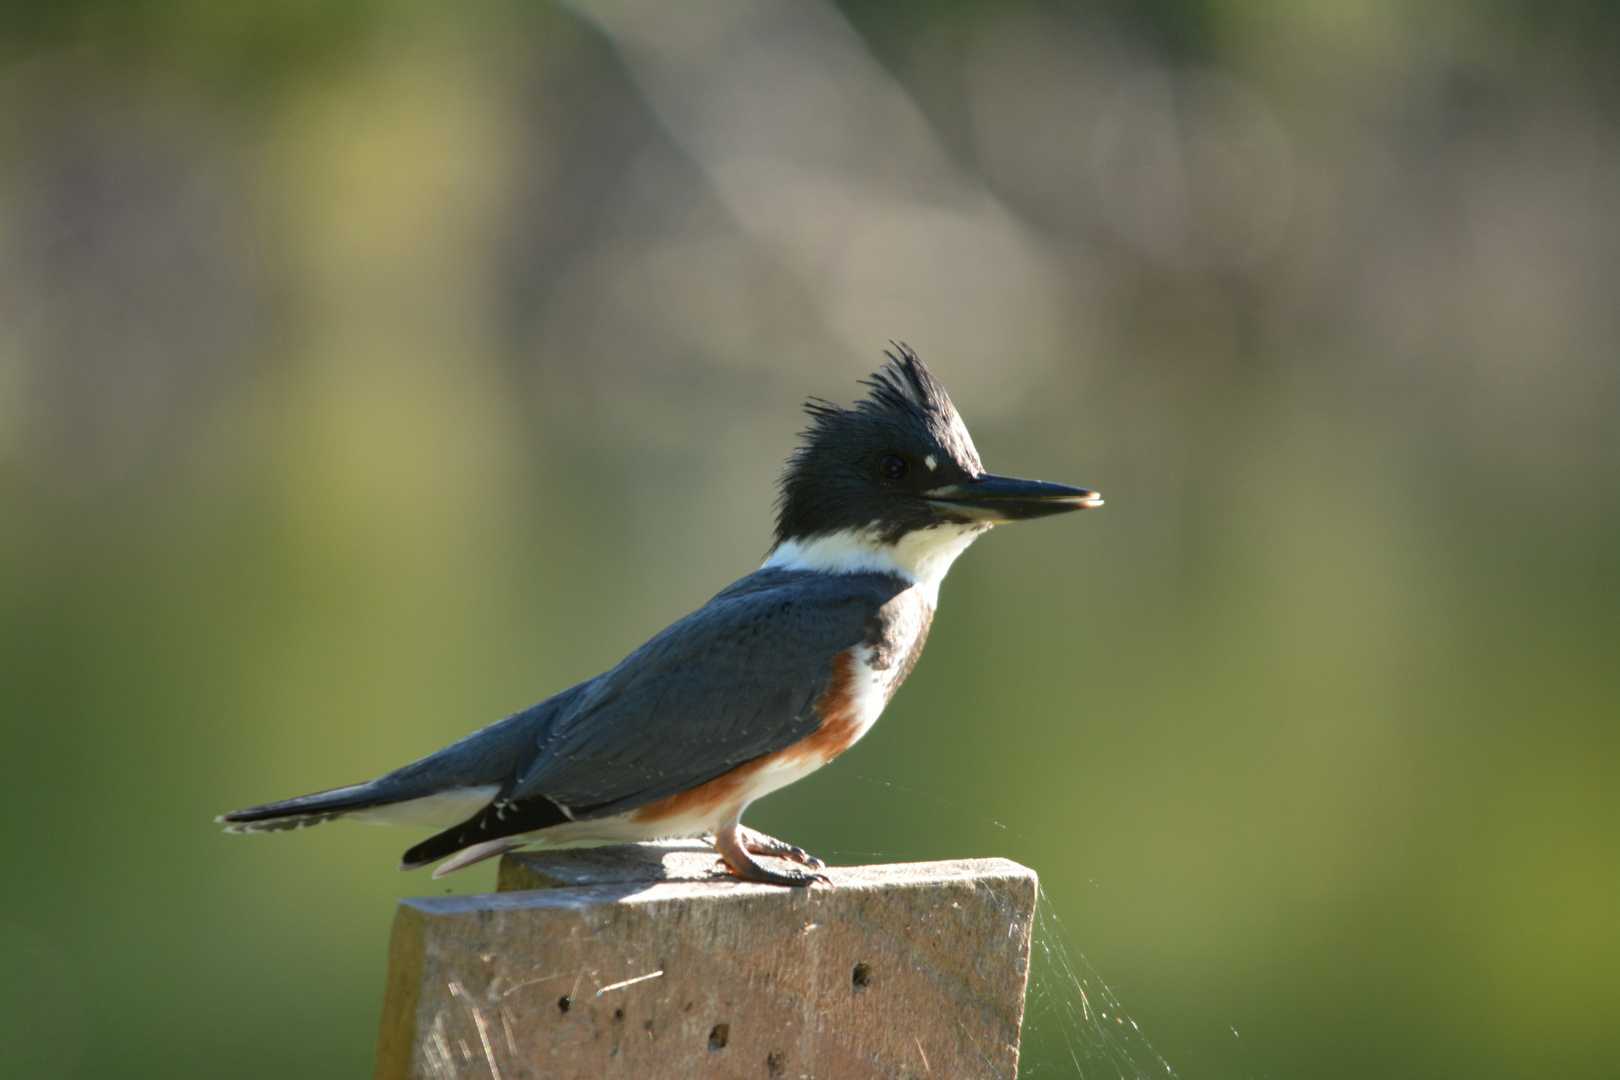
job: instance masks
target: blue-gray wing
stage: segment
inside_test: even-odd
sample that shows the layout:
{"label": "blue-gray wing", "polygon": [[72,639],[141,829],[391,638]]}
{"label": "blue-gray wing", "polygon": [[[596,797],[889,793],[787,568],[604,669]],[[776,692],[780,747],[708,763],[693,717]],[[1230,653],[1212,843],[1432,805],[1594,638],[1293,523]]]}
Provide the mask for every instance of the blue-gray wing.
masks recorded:
{"label": "blue-gray wing", "polygon": [[631,810],[699,786],[751,760],[788,747],[812,734],[819,725],[816,704],[832,675],[832,661],[842,652],[879,634],[882,608],[910,584],[883,573],[835,575],[764,569],[734,584],[693,614],[675,623],[592,683],[542,737],[533,760],[522,765],[504,800],[516,801],[541,794],[579,818],[597,818]]}

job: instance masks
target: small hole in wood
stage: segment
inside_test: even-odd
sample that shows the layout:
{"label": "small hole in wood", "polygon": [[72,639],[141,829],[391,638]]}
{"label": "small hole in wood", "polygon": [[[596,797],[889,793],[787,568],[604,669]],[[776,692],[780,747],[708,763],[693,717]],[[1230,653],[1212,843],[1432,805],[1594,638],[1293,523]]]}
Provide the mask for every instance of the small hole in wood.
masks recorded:
{"label": "small hole in wood", "polygon": [[571,1008],[572,1002],[570,996],[564,995],[558,999],[557,1006],[560,1013],[566,1014]]}
{"label": "small hole in wood", "polygon": [[869,986],[872,975],[870,966],[862,961],[854,966],[852,974],[852,988],[854,992],[861,992]]}
{"label": "small hole in wood", "polygon": [[718,1024],[711,1030],[708,1041],[708,1048],[711,1052],[723,1049],[729,1041],[729,1024]]}
{"label": "small hole in wood", "polygon": [[624,1017],[624,1011],[621,1007],[614,1010],[613,1019],[616,1021],[623,1021]]}
{"label": "small hole in wood", "polygon": [[766,1062],[769,1077],[780,1077],[785,1075],[785,1052],[778,1050],[773,1050],[768,1054]]}

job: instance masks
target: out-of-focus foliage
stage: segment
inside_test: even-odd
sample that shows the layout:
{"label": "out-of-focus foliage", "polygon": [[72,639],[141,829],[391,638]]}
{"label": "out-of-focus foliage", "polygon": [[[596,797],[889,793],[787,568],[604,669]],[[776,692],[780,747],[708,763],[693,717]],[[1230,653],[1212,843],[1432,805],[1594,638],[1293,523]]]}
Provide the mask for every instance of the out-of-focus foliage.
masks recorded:
{"label": "out-of-focus foliage", "polygon": [[[0,1076],[356,1076],[368,1071],[392,899],[437,888],[489,889],[487,866],[437,885],[392,869],[413,834],[340,825],[283,837],[221,837],[213,813],[369,777],[591,674],[755,565],[768,543],[770,493],[807,393],[847,401],[889,337],[909,341],[952,389],[990,468],[1100,488],[1105,511],[999,531],[966,554],[947,584],[929,652],[874,734],[833,767],[755,807],[750,822],[844,861],[1003,854],[1034,865],[1075,941],[1182,1077],[1598,1077],[1620,1072],[1620,61],[1615,9],[1584,3],[757,3],[188,3],[0,6],[0,936]],[[1036,1012],[1025,1058],[1034,1076],[1072,1073],[1060,1021]]]}

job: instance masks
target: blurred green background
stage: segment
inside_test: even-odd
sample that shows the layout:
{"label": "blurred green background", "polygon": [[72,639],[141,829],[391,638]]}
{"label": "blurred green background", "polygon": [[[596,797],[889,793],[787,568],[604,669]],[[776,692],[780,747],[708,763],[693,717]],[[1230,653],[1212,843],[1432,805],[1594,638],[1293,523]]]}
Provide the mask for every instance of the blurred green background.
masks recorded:
{"label": "blurred green background", "polygon": [[[769,542],[771,490],[808,393],[848,402],[890,337],[912,343],[951,389],[990,469],[1100,488],[1105,511],[998,531],[957,563],[923,662],[871,736],[832,767],[756,806],[749,821],[843,862],[1004,854],[1035,867],[1073,940],[1176,1072],[1186,1078],[1599,1078],[1620,1073],[1620,8],[1600,3],[1191,2],[991,3],[193,3],[0,4],[0,1012],[0,1074],[7,1078],[367,1076],[395,897],[493,888],[488,864],[438,883],[393,869],[415,833],[337,824],[294,836],[222,837],[214,813],[368,778],[590,675],[757,564]],[[1025,1058],[1031,1076],[1073,1076],[1074,1065],[1057,994],[1035,1000]]]}

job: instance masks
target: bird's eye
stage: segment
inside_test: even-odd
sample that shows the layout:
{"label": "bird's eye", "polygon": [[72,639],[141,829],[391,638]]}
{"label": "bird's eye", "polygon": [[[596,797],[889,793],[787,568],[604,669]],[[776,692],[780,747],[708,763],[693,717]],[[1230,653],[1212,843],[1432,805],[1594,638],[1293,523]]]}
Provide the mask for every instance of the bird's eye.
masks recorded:
{"label": "bird's eye", "polygon": [[878,464],[878,471],[884,477],[890,479],[899,479],[907,473],[907,465],[904,459],[898,455],[888,454],[883,457]]}

